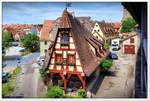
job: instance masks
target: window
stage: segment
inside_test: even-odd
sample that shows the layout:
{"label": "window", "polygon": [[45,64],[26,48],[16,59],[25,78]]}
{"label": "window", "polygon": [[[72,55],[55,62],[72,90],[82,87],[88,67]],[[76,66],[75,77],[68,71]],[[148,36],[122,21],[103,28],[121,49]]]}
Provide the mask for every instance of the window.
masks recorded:
{"label": "window", "polygon": [[61,45],[69,45],[69,37],[68,33],[63,33],[61,37]]}
{"label": "window", "polygon": [[46,54],[47,50],[47,49],[45,49],[44,51]]}
{"label": "window", "polygon": [[98,39],[98,36],[95,37]]}
{"label": "window", "polygon": [[99,30],[98,31],[99,33]]}
{"label": "window", "polygon": [[130,38],[130,43],[134,43],[134,38]]}
{"label": "window", "polygon": [[56,54],[56,65],[62,65],[63,60],[62,55],[63,54]]}
{"label": "window", "polygon": [[68,65],[73,66],[75,65],[75,56],[73,54],[69,54],[68,57]]}
{"label": "window", "polygon": [[46,44],[44,45],[47,45],[47,41],[43,42]]}

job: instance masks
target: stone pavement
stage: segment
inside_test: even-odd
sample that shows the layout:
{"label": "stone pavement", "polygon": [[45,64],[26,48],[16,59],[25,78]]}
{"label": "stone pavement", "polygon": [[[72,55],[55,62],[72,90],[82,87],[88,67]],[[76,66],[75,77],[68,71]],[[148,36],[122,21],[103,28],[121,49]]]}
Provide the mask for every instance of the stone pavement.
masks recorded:
{"label": "stone pavement", "polygon": [[30,64],[25,65],[21,68],[23,68],[22,73],[17,77],[16,84],[16,89],[14,93],[14,96],[20,96],[30,98],[36,98],[37,96],[38,81],[39,77],[39,71],[38,67],[39,68],[37,64],[36,63],[32,63]]}
{"label": "stone pavement", "polygon": [[106,75],[103,80],[103,81],[96,94],[92,96],[94,97],[92,98],[128,98],[133,97],[134,89],[135,72],[135,65],[136,55],[131,55],[125,56],[127,55],[121,55],[119,51],[118,56],[119,54],[119,58],[118,60],[114,60],[114,63],[111,69],[110,68],[110,72],[114,75]]}

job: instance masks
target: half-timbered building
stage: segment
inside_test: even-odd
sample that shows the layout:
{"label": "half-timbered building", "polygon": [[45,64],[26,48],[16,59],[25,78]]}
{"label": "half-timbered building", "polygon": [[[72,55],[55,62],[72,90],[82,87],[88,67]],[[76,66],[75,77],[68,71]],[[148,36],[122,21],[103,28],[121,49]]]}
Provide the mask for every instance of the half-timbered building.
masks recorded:
{"label": "half-timbered building", "polygon": [[48,76],[48,82],[52,82],[54,85],[58,85],[64,88],[66,92],[68,88],[72,88],[75,90],[79,89],[81,87],[86,90],[86,78],[91,76],[90,75],[97,69],[95,68],[99,68],[99,65],[104,58],[106,57],[108,52],[103,48],[103,43],[92,36],[80,22],[65,9],[60,20],[60,26],[58,29],[54,43],[50,45],[49,50],[46,55],[45,63],[44,67],[46,72]]}

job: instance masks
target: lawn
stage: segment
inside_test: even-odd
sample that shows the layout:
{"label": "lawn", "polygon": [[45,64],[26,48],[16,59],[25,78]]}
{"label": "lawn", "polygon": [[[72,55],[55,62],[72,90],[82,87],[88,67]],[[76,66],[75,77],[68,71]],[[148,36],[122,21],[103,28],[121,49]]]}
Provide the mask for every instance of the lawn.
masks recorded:
{"label": "lawn", "polygon": [[13,74],[12,72],[11,76],[8,82],[7,83],[3,83],[2,86],[2,97],[13,96],[13,95],[15,88],[15,81],[17,77],[17,75],[21,72],[22,68],[18,67],[13,71]]}

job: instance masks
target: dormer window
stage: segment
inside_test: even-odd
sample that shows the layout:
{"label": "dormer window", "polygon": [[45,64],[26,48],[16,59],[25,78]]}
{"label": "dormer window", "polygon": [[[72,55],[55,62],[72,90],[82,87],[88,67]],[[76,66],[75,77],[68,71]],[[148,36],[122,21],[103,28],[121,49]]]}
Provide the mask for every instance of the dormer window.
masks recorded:
{"label": "dormer window", "polygon": [[64,46],[69,45],[69,34],[67,33],[62,33],[61,36],[61,45]]}

